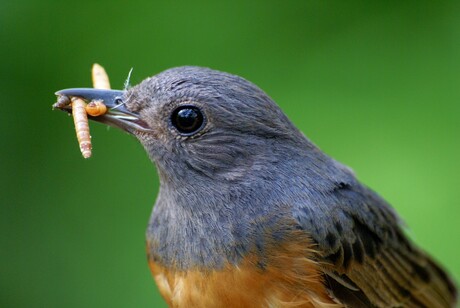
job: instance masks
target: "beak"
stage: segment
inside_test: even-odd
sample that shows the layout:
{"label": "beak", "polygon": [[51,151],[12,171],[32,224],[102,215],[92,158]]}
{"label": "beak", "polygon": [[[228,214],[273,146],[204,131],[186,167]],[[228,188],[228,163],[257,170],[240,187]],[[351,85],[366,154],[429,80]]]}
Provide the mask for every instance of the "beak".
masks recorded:
{"label": "beak", "polygon": [[[57,91],[55,94],[59,97],[78,97],[88,102],[93,101],[101,101],[107,106],[107,111],[104,115],[96,116],[87,115],[89,119],[122,129],[133,134],[137,131],[141,131],[146,132],[151,131],[150,127],[143,121],[139,118],[139,114],[130,111],[126,108],[125,101],[125,91],[115,90],[110,90],[87,88],[74,88]],[[73,113],[70,104],[63,105],[63,104],[56,103],[52,107],[60,109],[69,113]]]}

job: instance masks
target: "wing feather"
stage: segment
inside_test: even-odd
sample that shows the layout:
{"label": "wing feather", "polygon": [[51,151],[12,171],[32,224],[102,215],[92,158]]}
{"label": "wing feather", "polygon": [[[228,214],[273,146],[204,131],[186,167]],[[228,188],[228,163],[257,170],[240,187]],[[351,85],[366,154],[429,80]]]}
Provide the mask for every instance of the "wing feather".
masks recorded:
{"label": "wing feather", "polygon": [[[324,270],[325,280],[332,294],[341,302],[352,307],[453,307],[457,299],[456,288],[446,273],[428,256],[409,241],[402,230],[400,220],[390,206],[376,194],[356,181],[348,183],[338,183],[336,188],[325,194],[324,203],[309,207],[307,210],[300,208],[297,213],[308,213],[314,217],[306,217],[301,214],[296,214],[301,227],[307,230],[318,244]],[[326,221],[325,211],[331,214]]]}

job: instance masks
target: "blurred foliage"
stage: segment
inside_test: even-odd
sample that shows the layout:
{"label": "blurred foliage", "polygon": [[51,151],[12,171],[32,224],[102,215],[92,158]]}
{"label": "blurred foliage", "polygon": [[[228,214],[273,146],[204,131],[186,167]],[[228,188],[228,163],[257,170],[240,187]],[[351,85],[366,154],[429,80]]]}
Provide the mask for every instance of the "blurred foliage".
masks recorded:
{"label": "blurred foliage", "polygon": [[4,1],[0,1],[0,94],[2,105],[0,116],[1,151],[0,262],[0,307],[155,307],[164,305],[150,276],[145,257],[144,232],[158,187],[155,169],[136,140],[123,132],[96,124],[92,125],[94,157],[86,161],[80,156],[71,119],[62,113],[51,111],[55,90],[68,87],[91,86],[89,71],[94,61],[107,67],[114,88],[121,88],[130,68],[134,67],[132,84],[170,67],[184,65],[206,66],[240,75],[254,82],[271,95],[288,115],[315,143],[332,156],[353,168],[361,180],[380,193],[395,207],[409,227],[410,235],[460,279],[459,247],[460,185],[460,120],[460,1],[231,1],[124,1]]}

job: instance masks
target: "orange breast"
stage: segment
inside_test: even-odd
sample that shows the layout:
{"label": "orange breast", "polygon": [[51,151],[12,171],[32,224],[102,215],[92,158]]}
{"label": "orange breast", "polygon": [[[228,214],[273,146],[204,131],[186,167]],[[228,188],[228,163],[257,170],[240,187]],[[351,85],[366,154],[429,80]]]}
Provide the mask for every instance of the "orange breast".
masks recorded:
{"label": "orange breast", "polygon": [[220,270],[196,269],[185,271],[177,271],[163,267],[153,262],[149,264],[154,277],[162,295],[170,306],[175,307],[344,307],[331,299],[324,286],[318,263],[311,259],[316,253],[309,240],[300,230],[299,237],[293,236],[297,241],[282,244],[272,243],[263,258],[264,266],[256,266],[261,259],[255,254],[249,254],[238,266],[229,264]]}

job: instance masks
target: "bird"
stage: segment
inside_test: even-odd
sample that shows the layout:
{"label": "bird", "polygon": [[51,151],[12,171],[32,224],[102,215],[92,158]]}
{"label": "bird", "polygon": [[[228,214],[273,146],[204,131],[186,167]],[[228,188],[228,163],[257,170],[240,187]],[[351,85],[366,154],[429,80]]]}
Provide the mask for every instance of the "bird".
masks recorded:
{"label": "bird", "polygon": [[[107,114],[89,119],[120,128],[139,139],[159,174],[160,187],[146,231],[146,247],[149,266],[160,292],[170,307],[454,307],[457,300],[457,288],[450,276],[437,262],[408,238],[398,214],[382,197],[359,181],[352,170],[324,153],[299,130],[268,95],[254,84],[239,76],[203,67],[185,66],[168,69],[124,90],[109,90],[74,88],[57,91],[57,96],[78,97],[88,101],[101,100],[108,108]],[[67,106],[61,109],[72,112]]]}

